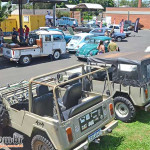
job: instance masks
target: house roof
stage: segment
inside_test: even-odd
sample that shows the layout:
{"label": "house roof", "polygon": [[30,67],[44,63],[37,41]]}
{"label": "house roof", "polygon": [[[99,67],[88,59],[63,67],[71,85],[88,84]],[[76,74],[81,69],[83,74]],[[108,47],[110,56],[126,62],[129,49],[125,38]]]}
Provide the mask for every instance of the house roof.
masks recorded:
{"label": "house roof", "polygon": [[77,8],[76,9],[78,8],[83,9],[90,9],[97,10],[104,9],[102,5],[93,3],[81,3],[77,5],[73,8]]}

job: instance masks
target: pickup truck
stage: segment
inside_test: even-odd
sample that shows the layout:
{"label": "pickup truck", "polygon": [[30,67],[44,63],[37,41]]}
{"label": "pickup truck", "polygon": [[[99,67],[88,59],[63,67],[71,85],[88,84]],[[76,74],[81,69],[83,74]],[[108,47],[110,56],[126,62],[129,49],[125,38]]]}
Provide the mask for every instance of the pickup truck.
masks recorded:
{"label": "pickup truck", "polygon": [[30,64],[33,57],[51,56],[52,57],[56,60],[60,58],[61,54],[67,53],[66,52],[66,42],[62,33],[57,31],[38,31],[37,34],[39,35],[39,39],[35,40],[37,41],[37,45],[33,45],[32,47],[28,47],[10,48],[3,48],[3,56],[9,59],[12,61],[18,62],[23,65],[28,65]]}
{"label": "pickup truck", "polygon": [[[105,28],[97,28],[90,31],[89,33],[94,34],[94,36],[105,36],[105,31],[108,30],[106,31],[110,32],[110,30],[111,29],[107,28],[103,27]],[[124,33],[117,32],[115,31],[112,35],[111,37],[115,39],[116,41],[121,42],[123,38],[124,40],[126,38],[126,34]]]}

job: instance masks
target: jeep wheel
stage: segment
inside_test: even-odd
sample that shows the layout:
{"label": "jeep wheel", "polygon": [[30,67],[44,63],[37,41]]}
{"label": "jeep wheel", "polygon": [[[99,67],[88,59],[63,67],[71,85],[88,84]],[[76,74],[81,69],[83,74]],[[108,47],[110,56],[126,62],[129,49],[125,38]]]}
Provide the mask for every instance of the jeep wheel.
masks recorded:
{"label": "jeep wheel", "polygon": [[61,54],[60,55],[60,51],[56,50],[53,55],[54,60],[58,60],[59,59]]}
{"label": "jeep wheel", "polygon": [[1,105],[0,103],[0,128],[2,128],[6,127],[9,123],[9,117],[8,112],[2,103]]}
{"label": "jeep wheel", "polygon": [[52,143],[46,138],[40,135],[35,135],[37,136],[34,136],[31,142],[31,144],[32,150],[55,150],[55,149]]}
{"label": "jeep wheel", "polygon": [[122,41],[122,38],[121,37],[117,37],[117,41],[120,42]]}
{"label": "jeep wheel", "polygon": [[21,56],[20,60],[19,61],[20,64],[25,65],[29,65],[30,64],[32,59],[31,56]]}
{"label": "jeep wheel", "polygon": [[115,97],[114,100],[115,109],[116,119],[119,120],[123,121],[124,122],[132,122],[135,117],[136,113],[136,110],[134,106],[127,98],[121,97]]}

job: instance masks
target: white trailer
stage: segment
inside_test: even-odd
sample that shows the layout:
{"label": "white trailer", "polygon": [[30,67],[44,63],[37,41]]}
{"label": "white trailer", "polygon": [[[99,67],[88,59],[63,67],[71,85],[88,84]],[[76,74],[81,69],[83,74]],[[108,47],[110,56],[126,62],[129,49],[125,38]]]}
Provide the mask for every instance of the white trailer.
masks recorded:
{"label": "white trailer", "polygon": [[28,47],[10,48],[3,48],[3,56],[7,58],[11,61],[15,61],[20,63],[21,64],[26,65],[30,64],[33,57],[51,56],[56,60],[60,58],[61,54],[65,54],[66,52],[66,42],[64,38],[64,36],[61,32],[57,31],[38,31],[37,34],[39,35],[39,39],[36,40],[37,44],[38,45],[33,45],[32,47]]}

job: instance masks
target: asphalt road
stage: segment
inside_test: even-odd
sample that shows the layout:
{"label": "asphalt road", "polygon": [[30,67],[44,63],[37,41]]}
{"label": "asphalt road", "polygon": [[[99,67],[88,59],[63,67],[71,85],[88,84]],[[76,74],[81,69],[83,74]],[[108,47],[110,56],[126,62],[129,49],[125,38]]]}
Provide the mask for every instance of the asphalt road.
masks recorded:
{"label": "asphalt road", "polygon": [[[16,62],[11,62],[4,58],[0,57],[0,86],[4,86],[9,83],[10,84],[11,83],[18,82],[22,80],[28,80],[32,77],[42,74],[50,72],[56,70],[60,69],[73,65],[80,63],[83,63],[78,61],[74,54],[64,54],[61,59],[56,61],[49,61],[51,60],[47,57],[45,57],[33,59],[32,63],[30,66],[26,66],[24,67],[20,65],[15,63]],[[143,51],[148,47],[146,46],[150,46],[150,30],[140,30],[139,33],[136,33],[132,32],[131,36],[127,38],[121,42],[117,42],[118,46],[120,47],[120,51]]]}

